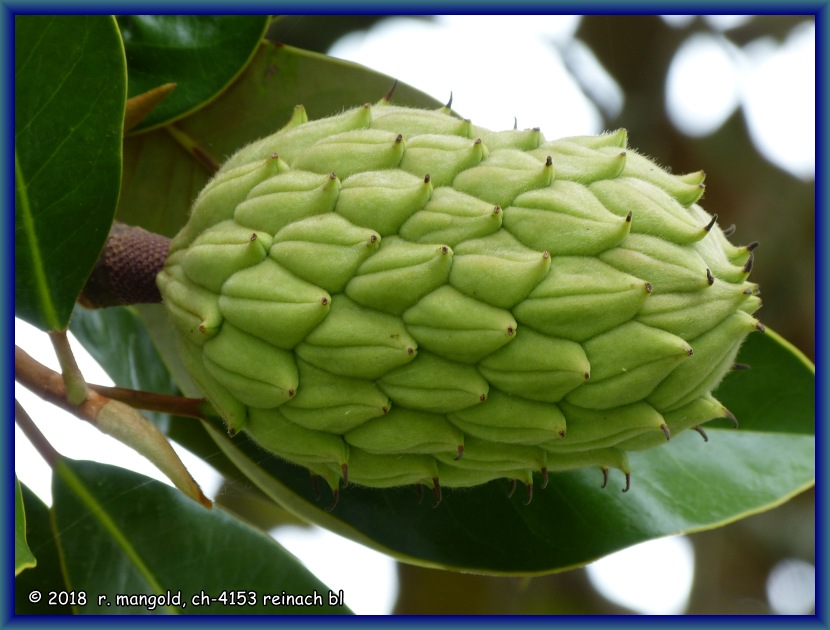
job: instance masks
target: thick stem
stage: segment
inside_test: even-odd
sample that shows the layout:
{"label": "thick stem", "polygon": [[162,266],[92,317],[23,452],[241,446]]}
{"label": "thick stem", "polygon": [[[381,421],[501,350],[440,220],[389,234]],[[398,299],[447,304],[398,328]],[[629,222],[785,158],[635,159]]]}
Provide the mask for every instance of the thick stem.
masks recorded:
{"label": "thick stem", "polygon": [[97,308],[144,303],[161,303],[161,296],[155,281],[156,276],[163,267],[169,251],[170,239],[164,236],[150,232],[141,228],[115,222],[102,252],[79,298],[79,303],[88,308]]}

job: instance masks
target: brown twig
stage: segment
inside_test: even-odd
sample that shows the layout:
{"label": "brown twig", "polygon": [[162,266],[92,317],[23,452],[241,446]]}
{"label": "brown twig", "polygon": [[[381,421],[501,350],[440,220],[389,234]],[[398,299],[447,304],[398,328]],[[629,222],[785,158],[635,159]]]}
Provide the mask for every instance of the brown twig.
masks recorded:
{"label": "brown twig", "polygon": [[113,387],[94,384],[89,384],[88,387],[97,393],[112,399],[117,400],[137,409],[166,413],[173,415],[209,420],[214,415],[205,407],[210,404],[204,399],[188,398],[179,396],[142,391],[119,387]]}
{"label": "brown twig", "polygon": [[69,412],[78,417],[94,424],[99,411],[108,400],[94,391],[89,391],[85,400],[78,405],[73,404],[67,400],[66,387],[62,375],[42,365],[20,348],[15,345],[15,380],[19,382],[43,399]]}
{"label": "brown twig", "polygon": [[185,397],[93,384],[87,384],[90,391],[86,401],[77,406],[67,400],[65,384],[61,375],[37,362],[23,350],[15,346],[15,379],[42,398],[83,419],[94,423],[99,409],[110,400],[117,400],[137,409],[153,411],[206,420],[216,417],[207,401],[203,399]]}
{"label": "brown twig", "polygon": [[[67,400],[65,383],[61,375],[36,361],[16,345],[15,350],[15,379],[45,400],[92,424],[102,432],[124,443],[146,457],[170,478],[179,489],[196,501],[207,507],[212,505],[185,467],[165,436],[157,427],[133,408],[117,400],[110,399],[90,388],[87,397],[79,406]],[[17,414],[19,423],[31,430],[34,423],[26,424],[27,416]],[[36,447],[43,447],[46,442],[33,433]],[[39,449],[47,457],[51,456],[49,448]]]}
{"label": "brown twig", "polygon": [[35,424],[17,399],[15,399],[15,421],[37,451],[50,467],[53,469],[60,457],[60,455]]}

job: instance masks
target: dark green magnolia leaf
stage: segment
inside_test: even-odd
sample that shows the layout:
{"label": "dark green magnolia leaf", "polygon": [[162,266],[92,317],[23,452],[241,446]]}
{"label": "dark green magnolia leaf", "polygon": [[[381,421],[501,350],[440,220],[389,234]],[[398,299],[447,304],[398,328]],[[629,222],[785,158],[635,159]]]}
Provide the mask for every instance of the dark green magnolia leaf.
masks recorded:
{"label": "dark green magnolia leaf", "polygon": [[742,349],[740,361],[750,369],[735,370],[721,385],[716,393],[719,400],[724,403],[738,419],[742,427],[749,422],[755,431],[771,432],[815,434],[815,377],[813,365],[803,354],[772,330],[768,330],[767,335],[776,343],[763,343],[759,335],[751,335]]}
{"label": "dark green magnolia leaf", "polygon": [[121,146],[126,86],[125,63],[121,41],[114,19],[106,16],[16,16],[15,23],[15,314],[43,330],[58,330],[66,327],[74,304],[106,239],[118,199],[121,174]]}
{"label": "dark green magnolia leaf", "polygon": [[[327,588],[272,539],[216,508],[208,510],[169,486],[123,469],[96,463],[62,460],[56,467],[53,479],[54,521],[68,582],[75,593],[86,593],[86,604],[76,600],[73,611],[84,614],[341,614],[350,612]],[[133,596],[124,602],[117,595]],[[292,595],[295,599],[272,599]]]}
{"label": "dark green magnolia leaf", "polygon": [[[26,515],[27,540],[30,548],[37,559],[37,566],[23,572],[15,578],[15,613],[19,615],[29,614],[44,615],[62,615],[71,614],[72,610],[66,603],[67,600],[50,602],[49,593],[65,593],[70,591],[62,573],[58,551],[51,525],[49,509],[27,486],[21,484],[23,502],[25,507]],[[32,592],[40,595],[32,596]]]}
{"label": "dark green magnolia leaf", "polygon": [[[287,122],[297,103],[305,105],[311,119],[334,114],[346,107],[380,100],[392,87],[394,79],[355,64],[286,46],[263,43],[249,64],[236,81],[209,105],[169,126],[126,138],[124,145],[124,184],[117,217],[127,223],[170,236],[174,235],[184,224],[193,199],[212,174],[205,162],[218,164],[239,148],[252,141],[276,131]],[[437,108],[441,103],[408,86],[399,83],[392,98],[396,104]]]}
{"label": "dark green magnolia leaf", "polygon": [[133,97],[167,83],[176,83],[176,89],[136,127],[134,131],[151,129],[172,122],[203,106],[222,91],[246,65],[255,51],[266,30],[269,20],[268,16],[143,15],[139,16],[119,16],[118,23],[123,37],[129,73],[128,96]]}
{"label": "dark green magnolia leaf", "polygon": [[[548,486],[542,491],[538,477],[532,502],[526,506],[527,492],[521,487],[508,499],[509,483],[501,479],[477,488],[445,491],[442,502],[434,509],[431,493],[421,498],[415,488],[377,490],[349,486],[340,492],[339,502],[331,512],[332,494],[326,489],[318,500],[307,471],[269,456],[241,435],[229,440],[220,426],[210,430],[224,454],[266,493],[292,511],[324,527],[409,563],[495,574],[536,574],[563,570],[582,565],[627,546],[668,535],[710,529],[778,505],[815,484],[815,440],[812,434],[812,397],[800,404],[795,399],[785,413],[775,413],[771,400],[778,395],[778,388],[761,389],[753,397],[754,406],[770,410],[790,431],[768,431],[764,425],[772,418],[746,414],[738,430],[707,424],[708,443],[692,430],[680,435],[663,447],[631,454],[632,486],[628,493],[619,492],[626,485],[622,475],[612,474],[607,488],[601,488],[603,477],[598,468],[551,474]],[[774,371],[802,391],[810,391],[813,377],[809,364],[788,358],[793,349],[781,350],[773,336],[751,335],[738,359],[753,356],[753,369],[745,375]],[[749,395],[749,391],[732,395],[732,404]]]}
{"label": "dark green magnolia leaf", "polygon": [[[70,323],[70,330],[99,364],[104,368],[117,386],[132,389],[164,394],[176,394],[178,389],[170,376],[135,310],[127,307],[96,310],[77,308]],[[146,412],[147,416],[155,421],[164,430],[167,419],[166,414]]]}
{"label": "dark green magnolia leaf", "polygon": [[19,575],[22,571],[36,566],[37,562],[27,542],[26,529],[26,516],[21,487],[19,481],[15,475],[15,576]]}

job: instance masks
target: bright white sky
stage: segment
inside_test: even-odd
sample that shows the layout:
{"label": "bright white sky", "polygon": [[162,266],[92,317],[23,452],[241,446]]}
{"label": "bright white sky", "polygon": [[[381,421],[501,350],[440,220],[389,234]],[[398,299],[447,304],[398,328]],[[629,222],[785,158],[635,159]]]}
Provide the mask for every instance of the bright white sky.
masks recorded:
{"label": "bright white sky", "polygon": [[[578,18],[563,16],[447,16],[432,24],[406,18],[389,19],[364,35],[349,35],[336,44],[330,54],[368,65],[444,100],[453,94],[453,106],[480,125],[494,129],[512,128],[515,116],[520,127],[540,127],[548,138],[603,131],[597,108],[578,88],[551,42],[568,43],[578,25]],[[669,73],[666,100],[673,123],[690,136],[706,135],[714,131],[741,105],[757,147],[769,160],[806,181],[815,176],[815,28],[809,24],[793,31],[783,46],[764,38],[739,49],[728,41],[728,30],[744,22],[743,16],[722,16],[708,20],[723,33],[696,36],[685,41]],[[654,541],[605,558],[588,568],[592,580],[607,597],[647,614],[674,614],[683,610],[692,578],[693,562],[691,546],[683,537]],[[360,614],[385,614],[391,610],[398,590],[394,563],[384,556],[323,531],[287,528],[275,532],[277,539],[301,558],[331,589],[344,589],[347,604]],[[121,465],[166,481],[146,460],[83,423],[41,403],[36,397],[16,385],[15,394],[49,439],[67,456]],[[782,611],[797,614],[813,605],[786,593],[804,594],[802,586],[814,579],[814,567],[790,563],[776,572],[770,595]],[[567,62],[591,74],[595,100],[607,111],[620,111],[623,94],[585,46],[571,46]],[[48,502],[51,498],[48,468],[16,428],[15,461],[18,477]],[[15,341],[42,363],[58,369],[47,337],[16,321]],[[209,497],[217,488],[217,477],[201,460],[182,453],[186,463]],[[103,371],[86,358],[81,366],[89,382],[111,383]],[[680,26],[694,17],[673,15],[671,22]],[[333,563],[330,559],[348,554],[348,561]],[[637,576],[632,576],[632,566],[641,568]],[[76,344],[78,356],[87,354]],[[354,567],[364,567],[358,577]],[[705,74],[707,81],[693,80]]]}

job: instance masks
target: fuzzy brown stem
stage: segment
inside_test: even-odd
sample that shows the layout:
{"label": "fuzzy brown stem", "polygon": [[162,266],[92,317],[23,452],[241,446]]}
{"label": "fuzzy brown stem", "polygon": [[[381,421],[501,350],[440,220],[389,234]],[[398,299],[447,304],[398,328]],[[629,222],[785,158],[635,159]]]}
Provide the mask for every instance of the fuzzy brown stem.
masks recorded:
{"label": "fuzzy brown stem", "polygon": [[141,228],[115,222],[102,252],[79,298],[79,303],[88,308],[97,308],[144,303],[161,303],[161,297],[155,279],[157,274],[162,268],[169,252],[170,238],[150,232]]}

